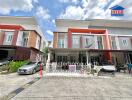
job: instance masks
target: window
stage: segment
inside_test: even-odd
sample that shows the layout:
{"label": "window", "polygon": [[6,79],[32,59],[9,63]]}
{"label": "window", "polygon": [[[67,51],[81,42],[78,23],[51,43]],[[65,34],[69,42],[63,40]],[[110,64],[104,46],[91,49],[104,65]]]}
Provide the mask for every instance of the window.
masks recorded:
{"label": "window", "polygon": [[57,62],[67,62],[67,56],[57,56]]}
{"label": "window", "polygon": [[73,62],[71,63],[75,62],[75,58],[77,57],[73,56],[70,56],[70,62]]}
{"label": "window", "polygon": [[103,48],[102,41],[102,37],[101,36],[97,36],[98,49],[102,50]]}
{"label": "window", "polygon": [[12,35],[8,35],[7,42],[11,42],[13,37]]}
{"label": "window", "polygon": [[60,48],[64,48],[64,44],[65,34],[63,33],[58,33],[58,47]]}
{"label": "window", "polygon": [[29,38],[24,38],[23,41],[23,46],[26,47],[27,47],[28,39]]}
{"label": "window", "polygon": [[75,48],[80,48],[80,36],[73,35],[72,40],[72,47]]}
{"label": "window", "polygon": [[64,48],[64,39],[61,39],[61,37],[58,41],[58,47],[60,48]]}
{"label": "window", "polygon": [[123,49],[121,50],[126,49],[131,49],[132,48],[131,43],[131,38],[129,37],[119,37],[119,41],[120,49]]}
{"label": "window", "polygon": [[67,48],[67,42],[68,42],[67,38],[67,34],[65,34],[64,43],[64,48]]}
{"label": "window", "polygon": [[93,48],[94,44],[94,40],[93,36],[84,36],[83,38],[84,44],[84,48]]}
{"label": "window", "polygon": [[122,41],[124,46],[127,45],[127,40],[124,40]]}
{"label": "window", "polygon": [[112,36],[111,39],[111,45],[113,50],[116,50],[117,48],[116,44],[115,37]]}
{"label": "window", "polygon": [[7,32],[6,30],[5,34],[4,45],[11,45],[12,43],[14,32],[8,32],[10,31]]}
{"label": "window", "polygon": [[24,31],[26,32],[23,32],[23,46],[26,47],[27,47],[28,43],[28,32]]}

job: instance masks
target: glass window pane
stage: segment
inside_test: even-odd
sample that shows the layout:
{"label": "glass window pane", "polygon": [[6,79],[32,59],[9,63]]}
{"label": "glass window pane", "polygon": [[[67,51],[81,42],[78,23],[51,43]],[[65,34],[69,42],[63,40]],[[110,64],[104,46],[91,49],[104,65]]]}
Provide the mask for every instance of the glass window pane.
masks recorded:
{"label": "glass window pane", "polygon": [[75,48],[80,48],[80,36],[74,35],[72,37],[72,47]]}

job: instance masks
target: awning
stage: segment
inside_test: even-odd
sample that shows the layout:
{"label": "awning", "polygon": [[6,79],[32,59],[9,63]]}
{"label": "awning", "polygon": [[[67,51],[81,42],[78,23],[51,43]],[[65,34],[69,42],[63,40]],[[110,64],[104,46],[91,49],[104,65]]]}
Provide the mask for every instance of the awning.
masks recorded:
{"label": "awning", "polygon": [[125,52],[123,53],[128,52],[132,52],[132,50],[103,50],[95,49],[81,48],[49,48],[50,51],[60,51],[61,53],[61,51],[65,52],[74,51],[82,51],[95,52]]}

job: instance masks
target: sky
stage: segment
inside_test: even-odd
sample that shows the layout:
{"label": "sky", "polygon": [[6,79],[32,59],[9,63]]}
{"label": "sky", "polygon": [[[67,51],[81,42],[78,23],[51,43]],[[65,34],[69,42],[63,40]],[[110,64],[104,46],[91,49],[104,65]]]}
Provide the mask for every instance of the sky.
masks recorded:
{"label": "sky", "polygon": [[[3,16],[34,16],[36,19],[41,28],[41,29],[47,40],[52,40],[53,36],[53,31],[55,31],[55,19],[73,19],[78,20],[97,19],[104,19],[123,20],[132,20],[132,0],[0,0],[0,15]],[[119,5],[125,8],[124,12],[124,16],[120,17],[115,17],[111,16],[110,9],[112,7],[116,5]]]}

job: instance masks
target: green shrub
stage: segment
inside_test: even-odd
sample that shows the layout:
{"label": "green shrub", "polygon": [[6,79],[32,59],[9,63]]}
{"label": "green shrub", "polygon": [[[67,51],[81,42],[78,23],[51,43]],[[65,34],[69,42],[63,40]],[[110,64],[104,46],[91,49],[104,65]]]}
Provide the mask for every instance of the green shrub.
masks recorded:
{"label": "green shrub", "polygon": [[10,67],[9,72],[17,72],[18,68],[22,66],[28,62],[26,61],[14,61],[9,63],[9,69]]}

